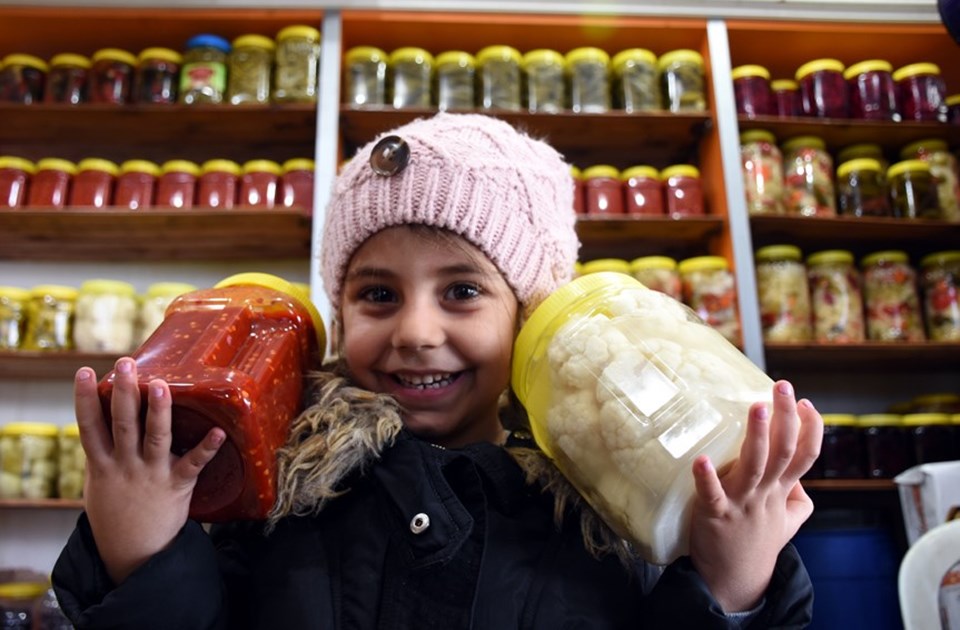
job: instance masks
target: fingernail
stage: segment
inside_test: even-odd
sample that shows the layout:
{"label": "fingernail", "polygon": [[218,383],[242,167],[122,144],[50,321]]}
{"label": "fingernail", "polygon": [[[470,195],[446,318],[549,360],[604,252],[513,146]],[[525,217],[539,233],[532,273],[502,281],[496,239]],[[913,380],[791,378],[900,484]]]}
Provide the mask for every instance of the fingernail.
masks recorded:
{"label": "fingernail", "polygon": [[803,399],[798,402],[798,405],[812,410],[814,409],[814,405],[813,404],[810,400],[806,399]]}
{"label": "fingernail", "polygon": [[787,396],[792,395],[793,391],[790,382],[782,381],[777,384],[777,392],[782,395]]}
{"label": "fingernail", "polygon": [[150,390],[151,396],[156,399],[160,399],[163,398],[164,392],[163,387],[159,385],[151,385]]}
{"label": "fingernail", "polygon": [[764,404],[755,409],[755,417],[759,420],[766,420],[769,414],[769,410]]}
{"label": "fingernail", "polygon": [[78,381],[87,381],[91,379],[91,374],[90,370],[86,369],[82,369],[77,372],[76,377]]}
{"label": "fingernail", "polygon": [[118,372],[125,374],[131,373],[132,369],[132,361],[125,359],[120,359],[116,364],[116,368]]}

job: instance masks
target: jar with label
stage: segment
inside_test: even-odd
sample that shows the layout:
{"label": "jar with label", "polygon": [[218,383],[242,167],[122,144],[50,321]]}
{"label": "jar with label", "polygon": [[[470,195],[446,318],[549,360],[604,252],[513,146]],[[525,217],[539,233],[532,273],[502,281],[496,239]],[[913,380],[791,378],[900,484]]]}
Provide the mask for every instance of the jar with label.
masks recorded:
{"label": "jar with label", "polygon": [[909,435],[904,426],[901,414],[877,413],[875,414],[864,414],[857,417],[858,426],[863,437],[864,447],[866,478],[890,479],[914,465]]}
{"label": "jar with label", "polygon": [[227,61],[231,46],[227,40],[219,36],[211,34],[199,34],[189,39],[186,43],[181,72],[178,98],[180,103],[191,105],[200,104],[220,104],[223,100],[227,85]]}
{"label": "jar with label", "polygon": [[344,103],[351,107],[377,106],[386,104],[388,63],[388,54],[381,49],[371,46],[358,46],[348,49],[344,56]]}
{"label": "jar with label", "polygon": [[475,105],[475,94],[476,64],[474,56],[464,51],[446,51],[436,57],[437,108],[441,111],[474,109]]}
{"label": "jar with label", "polygon": [[176,282],[158,282],[150,285],[139,304],[136,333],[136,346],[142,345],[162,323],[166,310],[174,299],[181,295],[197,290],[196,286],[188,283]]}
{"label": "jar with label", "polygon": [[625,196],[625,213],[633,215],[654,215],[661,216],[665,214],[664,195],[663,185],[660,178],[660,174],[654,166],[640,165],[627,168],[619,174]]}
{"label": "jar with label", "polygon": [[279,185],[279,205],[285,208],[302,210],[306,215],[313,215],[314,196],[315,165],[314,160],[303,158],[296,158],[285,161],[281,166],[282,172]]}
{"label": "jar with label", "polygon": [[948,112],[948,122],[952,124],[960,124],[960,94],[955,94],[946,97],[945,101]]}
{"label": "jar with label", "polygon": [[238,196],[239,181],[242,174],[241,166],[232,160],[222,159],[214,159],[204,162],[200,167],[200,173],[197,183],[196,203],[199,207],[224,209],[228,210],[235,207]]}
{"label": "jar with label", "polygon": [[559,288],[540,305],[521,328],[515,344],[512,381],[518,397],[528,411],[535,440],[606,521],[630,540],[636,550],[647,560],[662,565],[687,552],[690,516],[695,491],[693,476],[688,474],[695,457],[706,453],[719,469],[736,459],[744,436],[749,404],[770,399],[773,381],[713,329],[692,318],[688,308],[660,292],[649,290],[633,278],[622,274],[589,274]]}
{"label": "jar with label", "polygon": [[731,343],[737,345],[741,344],[741,334],[736,305],[736,293],[734,277],[725,258],[718,256],[699,256],[679,261],[678,268],[681,279],[683,300],[703,321],[716,330]]}
{"label": "jar with label", "polygon": [[910,437],[913,449],[913,458],[916,465],[955,460],[957,456],[954,441],[954,428],[947,413],[911,413],[903,415],[903,422]]}
{"label": "jar with label", "polygon": [[130,351],[134,344],[134,330],[138,311],[135,288],[131,284],[116,280],[94,279],[83,282],[79,289],[76,303],[74,333],[75,348],[80,352],[124,354]]}
{"label": "jar with label", "polygon": [[678,301],[682,301],[682,288],[676,260],[670,257],[657,255],[640,257],[630,261],[630,274],[649,289],[666,294]]}
{"label": "jar with label", "polygon": [[8,498],[45,499],[54,497],[57,477],[57,466],[56,453],[58,428],[55,424],[40,422],[14,422],[4,425],[0,434],[0,470],[2,470],[2,482],[0,482],[0,497]]}
{"label": "jar with label", "polygon": [[151,47],[141,51],[138,56],[138,66],[135,74],[133,96],[134,102],[152,104],[172,104],[177,102],[181,68],[183,61],[182,55],[175,50],[159,47]]}
{"label": "jar with label", "polygon": [[281,166],[274,161],[259,159],[249,161],[243,164],[238,199],[238,206],[255,207],[263,209],[271,209],[275,207],[277,199],[277,192],[281,170]]}
{"label": "jar with label", "polygon": [[916,342],[925,340],[918,295],[916,274],[905,252],[897,250],[875,252],[864,257],[861,262],[863,273],[864,297],[867,319],[867,335],[870,340],[888,342]]}
{"label": "jar with label", "polygon": [[81,207],[104,208],[112,205],[115,181],[119,173],[118,165],[110,161],[98,158],[87,158],[80,161],[77,165],[77,172],[72,181],[68,201],[69,207]]}
{"label": "jar with label", "polygon": [[227,84],[226,101],[232,105],[241,105],[252,104],[261,105],[268,104],[271,99],[272,71],[274,58],[275,42],[270,38],[256,34],[246,34],[235,38],[232,43],[227,62]]}
{"label": "jar with label", "polygon": [[783,198],[784,208],[787,214],[814,217],[832,217],[837,215],[833,161],[822,138],[812,136],[797,136],[783,143],[785,193]]}
{"label": "jar with label", "polygon": [[7,351],[18,350],[23,346],[28,317],[28,307],[30,299],[30,292],[21,288],[10,286],[0,286],[0,351]]}
{"label": "jar with label", "polygon": [[663,169],[660,174],[664,186],[666,207],[667,214],[674,218],[685,216],[698,216],[706,214],[699,169],[689,164],[676,164]]}
{"label": "jar with label", "polygon": [[584,170],[582,176],[584,184],[586,215],[621,215],[625,213],[624,200],[624,192],[619,171],[616,167],[609,165],[594,165]]}
{"label": "jar with label", "polygon": [[960,172],[956,158],[948,149],[946,141],[938,138],[928,138],[911,143],[904,147],[899,154],[902,160],[919,159],[928,163],[937,191],[937,196],[943,219],[949,221],[960,222]]}
{"label": "jar with label", "polygon": [[944,80],[941,75],[939,66],[932,63],[915,63],[897,69],[893,74],[893,79],[897,84],[903,121],[930,121],[947,122],[946,89]]}
{"label": "jar with label", "polygon": [[655,111],[662,108],[660,88],[657,73],[657,57],[652,51],[642,48],[631,48],[618,52],[612,59],[610,64],[613,80],[613,92],[612,105],[629,113]]}
{"label": "jar with label", "polygon": [[317,99],[321,48],[320,43],[321,35],[319,30],[307,25],[291,25],[280,30],[276,37],[275,67],[273,100],[277,102],[315,103]]}
{"label": "jar with label", "polygon": [[35,619],[34,610],[37,602],[46,589],[46,584],[38,581],[16,581],[0,583],[0,621],[3,625],[4,630],[32,630]]}
{"label": "jar with label", "polygon": [[[392,78],[391,101],[394,108],[429,108],[431,104],[431,96],[434,59],[432,55],[424,49],[415,47],[405,47],[394,50],[391,54],[389,62]],[[478,65],[480,60],[478,55]]]}
{"label": "jar with label", "polygon": [[73,337],[74,315],[77,296],[77,289],[68,286],[46,284],[33,287],[30,291],[29,315],[23,349],[31,350],[52,351],[72,350],[74,346]]}
{"label": "jar with label", "polygon": [[44,60],[29,54],[12,53],[5,56],[0,62],[0,101],[25,104],[39,103],[43,101],[45,83],[49,67]]}
{"label": "jar with label", "polygon": [[767,342],[785,343],[808,342],[812,337],[811,314],[808,280],[800,249],[792,245],[771,245],[758,249],[755,254],[758,297],[763,339]]}
{"label": "jar with label", "polygon": [[586,213],[585,204],[585,187],[582,175],[582,171],[578,167],[571,165],[570,170],[574,185],[574,190],[573,207],[575,215],[583,215]]}
{"label": "jar with label", "polygon": [[151,161],[137,159],[124,161],[120,166],[115,188],[114,205],[131,210],[144,210],[153,207],[156,183],[160,173],[160,167]]}
{"label": "jar with label", "polygon": [[960,341],[960,250],[952,250],[931,253],[921,259],[920,282],[924,316],[928,338],[933,341]]}
{"label": "jar with label", "polygon": [[27,197],[28,185],[36,170],[34,164],[28,160],[14,156],[0,156],[0,208],[18,208],[25,204]]}
{"label": "jar with label", "polygon": [[929,163],[918,159],[902,161],[892,165],[887,171],[893,216],[900,218],[917,219],[940,219],[942,215],[939,204],[936,187],[934,182]]}
{"label": "jar with label", "polygon": [[864,459],[862,438],[856,416],[851,414],[822,414],[823,420],[823,439],[819,458],[823,477],[827,479],[856,479],[866,477],[863,463]]}
{"label": "jar with label", "polygon": [[837,169],[837,186],[840,215],[861,217],[882,216],[893,216],[885,183],[885,175],[881,176],[881,163],[875,159],[869,158],[858,158],[841,163]]}
{"label": "jar with label", "polygon": [[67,53],[62,53],[54,56],[50,61],[50,67],[46,79],[43,99],[43,103],[79,104],[87,100],[87,88],[91,64],[90,59],[82,55]]}
{"label": "jar with label", "polygon": [[522,109],[522,72],[521,68],[522,57],[518,49],[505,45],[493,45],[481,49],[476,56],[476,62],[478,78],[478,86],[477,103],[482,110],[503,110],[518,111]]}
{"label": "jar with label", "polygon": [[594,47],[581,47],[569,51],[565,57],[570,97],[570,108],[575,113],[605,113],[610,109],[611,103],[610,72],[610,56],[604,50]]}
{"label": "jar with label", "polygon": [[731,72],[733,83],[736,108],[738,114],[750,118],[773,115],[775,111],[770,84],[770,73],[764,66],[750,64],[736,67]]}
{"label": "jar with label", "polygon": [[200,173],[199,166],[191,161],[183,160],[171,160],[161,164],[161,174],[157,182],[155,206],[163,208],[190,209],[194,206],[196,191],[196,183]]}
{"label": "jar with label", "polygon": [[702,111],[706,109],[706,100],[705,81],[703,69],[703,57],[695,51],[686,49],[680,49],[665,53],[658,59],[658,70],[660,74],[661,93],[665,102],[666,109],[673,112],[686,111]]}
{"label": "jar with label", "polygon": [[850,101],[850,114],[852,118],[871,120],[886,120],[899,121],[901,117],[898,104],[897,87],[892,77],[892,66],[888,61],[875,59],[859,62],[847,68],[843,73],[847,82]]}
{"label": "jar with label", "polygon": [[73,423],[64,426],[60,429],[58,437],[57,496],[63,499],[78,499],[82,498],[83,490],[86,458],[81,444],[78,423]]}
{"label": "jar with label", "polygon": [[28,190],[26,206],[32,207],[63,209],[66,205],[72,179],[76,172],[76,165],[69,161],[57,158],[43,158],[36,163],[36,173],[32,176]]}
{"label": "jar with label", "polygon": [[796,72],[795,77],[798,82],[802,112],[804,116],[823,118],[846,118],[848,114],[847,84],[843,74],[845,69],[843,63],[835,59],[818,59],[803,64]]}
{"label": "jar with label", "polygon": [[860,343],[866,339],[861,276],[855,267],[853,254],[845,250],[824,250],[810,255],[807,259],[808,284],[810,289],[814,340],[819,343]]}
{"label": "jar with label", "polygon": [[786,79],[771,80],[771,89],[775,115],[781,118],[789,118],[800,117],[802,114],[802,108],[801,104],[798,84],[794,80]]}
{"label": "jar with label", "polygon": [[619,258],[601,258],[587,261],[581,264],[580,275],[584,275],[607,272],[620,273],[630,275],[630,264],[627,260]]}
{"label": "jar with label", "polygon": [[527,52],[522,59],[523,78],[522,85],[525,89],[523,97],[527,110],[533,113],[561,113],[566,107],[566,69],[564,56],[556,50],[548,49],[537,49]]}
{"label": "jar with label", "polygon": [[[226,441],[199,475],[190,506],[190,517],[204,522],[264,518],[275,503],[278,466],[275,453],[287,440],[291,422],[302,409],[305,372],[319,368],[326,342],[323,321],[307,295],[291,283],[272,275],[247,273],[229,277],[213,287],[184,294],[172,301],[160,326],[132,356],[136,362],[142,402],[146,403],[148,382],[158,377],[168,381],[172,400],[172,452],[180,454],[196,445],[214,426],[226,432]],[[108,423],[115,374],[111,371],[97,385]],[[270,361],[250,357],[271,357]]]}
{"label": "jar with label", "polygon": [[95,103],[121,105],[129,103],[131,98],[137,61],[136,57],[128,51],[115,48],[106,48],[95,51],[91,58],[92,67],[90,71],[88,89],[88,102]]}
{"label": "jar with label", "polygon": [[740,152],[744,187],[746,198],[747,209],[750,214],[783,214],[783,159],[773,134],[764,130],[749,130],[740,134]]}

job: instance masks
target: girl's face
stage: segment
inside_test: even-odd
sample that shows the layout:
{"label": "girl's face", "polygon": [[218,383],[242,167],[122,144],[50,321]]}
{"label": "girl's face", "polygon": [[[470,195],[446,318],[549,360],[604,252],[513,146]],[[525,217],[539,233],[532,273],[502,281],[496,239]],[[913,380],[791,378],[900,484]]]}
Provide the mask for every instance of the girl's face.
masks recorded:
{"label": "girl's face", "polygon": [[441,446],[454,447],[480,441],[499,441],[503,432],[498,417],[498,400],[509,384],[512,348],[518,315],[518,302],[509,286],[489,259],[464,239],[426,230],[400,226],[383,230],[366,241],[353,256],[347,269],[342,298],[342,354],[360,387],[394,396],[404,410],[404,424],[414,433]]}

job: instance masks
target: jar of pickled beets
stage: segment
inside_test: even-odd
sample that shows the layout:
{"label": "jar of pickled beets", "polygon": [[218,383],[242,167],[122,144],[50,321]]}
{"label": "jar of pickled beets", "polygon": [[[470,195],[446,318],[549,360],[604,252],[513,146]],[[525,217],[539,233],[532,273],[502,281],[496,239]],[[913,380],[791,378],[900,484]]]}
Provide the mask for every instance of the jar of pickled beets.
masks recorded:
{"label": "jar of pickled beets", "polygon": [[[190,508],[190,517],[206,522],[264,518],[275,502],[277,476],[276,451],[285,443],[291,422],[303,407],[304,373],[320,366],[326,342],[324,323],[306,293],[294,284],[268,274],[246,273],[228,277],[212,288],[189,292],[172,300],[159,327],[134,354],[142,400],[147,401],[147,384],[158,377],[168,382],[172,397],[172,451],[179,456],[200,442],[212,427],[223,428],[228,438],[198,478]],[[98,387],[104,413],[108,420],[115,375],[112,371],[101,380]]]}
{"label": "jar of pickled beets", "polygon": [[847,86],[843,73],[845,69],[843,63],[835,59],[818,59],[803,64],[796,72],[795,77],[798,83],[803,114],[810,117],[825,118],[846,118],[848,113]]}

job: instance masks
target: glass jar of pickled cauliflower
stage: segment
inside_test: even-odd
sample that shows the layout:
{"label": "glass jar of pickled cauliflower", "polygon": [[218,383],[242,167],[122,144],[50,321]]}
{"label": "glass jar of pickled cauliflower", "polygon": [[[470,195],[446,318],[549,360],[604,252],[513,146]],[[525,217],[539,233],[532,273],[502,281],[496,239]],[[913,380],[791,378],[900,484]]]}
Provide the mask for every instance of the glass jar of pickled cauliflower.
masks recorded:
{"label": "glass jar of pickled cauliflower", "polygon": [[792,245],[772,245],[759,248],[755,254],[758,297],[763,339],[768,342],[790,343],[807,342],[812,338],[811,315],[808,280],[800,249]]}
{"label": "glass jar of pickled cauliflower", "polygon": [[660,75],[661,91],[667,110],[675,112],[688,110],[695,111],[702,111],[706,109],[706,98],[705,81],[703,67],[703,57],[695,51],[686,49],[678,49],[663,54],[658,61],[658,70]]}
{"label": "glass jar of pickled cauliflower", "polygon": [[737,346],[741,343],[741,334],[736,304],[737,300],[734,277],[726,258],[709,255],[684,259],[677,264],[681,279],[683,302],[689,306],[703,321],[716,330],[726,339]]}
{"label": "glass jar of pickled cauliflower", "polygon": [[432,55],[424,49],[415,47],[404,47],[395,50],[390,54],[389,63],[392,78],[391,87],[391,102],[394,108],[427,108],[431,106],[432,100],[431,96],[434,59]]}
{"label": "glass jar of pickled cauliflower", "polygon": [[56,455],[58,428],[55,424],[40,422],[13,422],[3,426],[0,432],[0,497],[5,498],[43,499],[56,497],[57,464]]}
{"label": "glass jar of pickled cauliflower", "polygon": [[272,98],[277,103],[313,103],[317,102],[320,58],[321,50],[320,46],[321,34],[319,30],[309,25],[290,25],[280,30],[276,36],[276,47],[274,55],[274,72]]}
{"label": "glass jar of pickled cauliflower", "polygon": [[931,253],[921,259],[920,281],[924,318],[929,339],[933,341],[960,341],[960,250],[951,250]]}
{"label": "glass jar of pickled cauliflower", "polygon": [[506,45],[493,45],[481,49],[476,55],[476,61],[478,77],[478,88],[477,101],[480,108],[484,110],[501,110],[518,111],[522,109],[522,69],[521,71],[522,55],[517,49]]}
{"label": "glass jar of pickled cauliflower", "polygon": [[825,250],[811,254],[807,258],[808,283],[810,290],[814,340],[820,343],[858,343],[865,340],[864,307],[861,276],[854,265],[854,255],[848,250]]}
{"label": "glass jar of pickled cauliflower", "polygon": [[796,81],[789,79],[779,79],[771,81],[771,88],[773,104],[775,115],[781,118],[789,118],[800,117],[802,114],[802,108],[800,100],[799,87]]}
{"label": "glass jar of pickled cauliflower", "polygon": [[909,144],[902,148],[900,154],[901,160],[918,159],[927,162],[935,185],[942,218],[949,221],[960,222],[960,173],[956,157],[950,152],[946,141],[938,138],[927,138]]}
{"label": "glass jar of pickled cauliflower", "polygon": [[74,349],[73,331],[77,289],[68,286],[48,284],[34,286],[30,291],[29,316],[24,345],[25,350],[61,351]]}
{"label": "glass jar of pickled cauliflower", "polygon": [[901,218],[914,219],[918,218],[933,219],[940,219],[942,215],[940,209],[936,188],[931,171],[929,163],[918,159],[902,161],[892,165],[887,172],[893,216]]}
{"label": "glass jar of pickled cauliflower", "polygon": [[844,75],[848,85],[848,92],[850,99],[850,115],[854,118],[869,120],[885,120],[900,121],[900,116],[896,84],[892,77],[892,65],[884,60],[875,59],[860,62],[846,68]]}
{"label": "glass jar of pickled cauliflower", "polygon": [[846,118],[848,114],[847,84],[843,74],[845,67],[839,60],[826,58],[814,60],[803,64],[796,72],[795,77],[798,82],[802,112],[805,116],[821,118]]}
{"label": "glass jar of pickled cauliflower", "polygon": [[871,253],[861,260],[863,275],[864,297],[867,319],[867,335],[869,340],[887,342],[916,342],[925,340],[918,294],[916,273],[909,263],[908,254],[899,250],[888,250]]}
{"label": "glass jar of pickled cauliflower", "polygon": [[563,55],[556,50],[548,49],[536,49],[528,52],[522,57],[522,64],[525,80],[523,84],[525,88],[523,96],[528,111],[535,113],[560,113],[566,108],[566,63]]}
{"label": "glass jar of pickled cauliflower", "polygon": [[749,130],[740,134],[740,150],[743,180],[748,212],[752,214],[783,214],[782,202],[783,192],[783,159],[773,134],[765,130]]}
{"label": "glass jar of pickled cauliflower", "polygon": [[79,289],[75,312],[74,339],[76,349],[81,352],[122,354],[131,351],[134,346],[134,336],[137,312],[136,292],[133,285],[122,281],[103,279],[92,279],[82,283]]}
{"label": "glass jar of pickled cauliflower", "polygon": [[891,216],[892,212],[887,191],[885,174],[882,175],[881,164],[878,160],[870,158],[857,158],[841,163],[837,169],[837,187],[839,206],[839,214],[846,216]]}
{"label": "glass jar of pickled cauliflower", "polygon": [[612,59],[610,65],[613,77],[613,106],[622,109],[628,113],[660,110],[662,106],[660,89],[657,73],[657,57],[652,51],[642,48],[631,48],[619,52]]}
{"label": "glass jar of pickled cauliflower", "polygon": [[389,55],[384,51],[374,46],[358,46],[350,49],[344,54],[344,102],[351,107],[377,106],[387,104],[387,77]]}
{"label": "glass jar of pickled cauliflower", "polygon": [[22,347],[28,319],[28,308],[30,297],[30,292],[22,288],[10,286],[0,286],[0,351],[18,350]]}
{"label": "glass jar of pickled cauliflower", "polygon": [[63,499],[81,499],[83,492],[86,456],[81,445],[79,427],[75,422],[64,426],[60,429],[58,437],[57,496]]}
{"label": "glass jar of pickled cauliflower", "polygon": [[636,258],[630,261],[630,274],[648,288],[663,293],[677,300],[682,301],[682,288],[676,260],[670,257],[654,255]]}
{"label": "glass jar of pickled cauliflower", "polygon": [[436,90],[437,106],[439,110],[468,110],[475,108],[475,90],[476,64],[474,56],[464,51],[444,51],[436,57]]}
{"label": "glass jar of pickled cauliflower", "polygon": [[833,161],[822,138],[813,136],[798,136],[785,141],[782,146],[784,157],[784,194],[783,201],[785,213],[794,215],[831,217],[837,215]]}
{"label": "glass jar of pickled cauliflower", "polygon": [[733,82],[735,102],[737,113],[748,118],[754,118],[758,116],[769,116],[775,113],[773,98],[770,85],[770,73],[764,66],[749,64],[734,68],[731,73]]}
{"label": "glass jar of pickled cauliflower", "polygon": [[581,47],[569,51],[565,57],[570,99],[570,109],[576,113],[603,113],[609,111],[611,104],[610,73],[610,57],[604,50],[594,47]]}
{"label": "glass jar of pickled cauliflower", "polygon": [[931,63],[915,63],[897,69],[892,76],[898,87],[903,120],[908,121],[930,121],[947,122],[946,87],[938,65]]}

